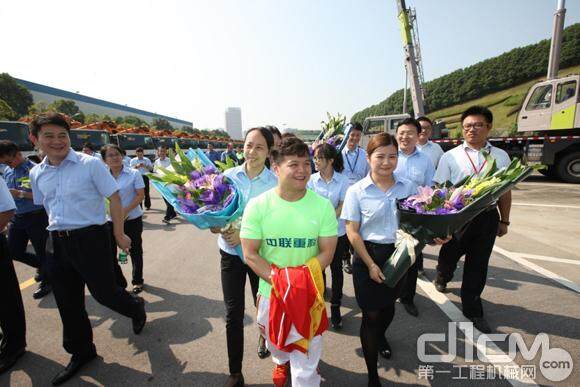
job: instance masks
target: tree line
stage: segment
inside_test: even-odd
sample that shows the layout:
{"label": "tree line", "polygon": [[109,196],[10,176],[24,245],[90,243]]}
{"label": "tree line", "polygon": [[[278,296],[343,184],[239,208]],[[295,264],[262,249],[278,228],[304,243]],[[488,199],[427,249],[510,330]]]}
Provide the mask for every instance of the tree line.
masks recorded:
{"label": "tree line", "polygon": [[[431,112],[476,99],[495,92],[524,83],[532,79],[542,76],[547,72],[550,43],[550,38],[534,44],[514,49],[498,56],[480,62],[469,67],[457,70],[428,82],[424,83],[426,112]],[[560,68],[566,68],[580,64],[580,22],[566,28],[563,33],[560,60]],[[404,96],[403,89],[396,91],[383,101],[359,111],[352,116],[351,122],[361,122],[367,117],[402,113]],[[409,91],[407,103],[407,111],[412,112],[412,103]]]}

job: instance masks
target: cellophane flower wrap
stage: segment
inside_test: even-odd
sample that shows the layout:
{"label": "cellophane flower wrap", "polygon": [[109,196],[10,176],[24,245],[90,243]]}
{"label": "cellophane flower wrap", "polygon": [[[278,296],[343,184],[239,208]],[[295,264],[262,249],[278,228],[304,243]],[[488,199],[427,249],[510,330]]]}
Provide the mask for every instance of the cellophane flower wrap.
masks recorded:
{"label": "cellophane flower wrap", "polygon": [[334,116],[327,112],[328,121],[321,121],[322,128],[319,135],[310,148],[311,157],[313,156],[314,150],[319,144],[327,143],[336,148],[340,153],[346,144],[352,125],[346,123],[346,117],[339,113],[335,116]]}
{"label": "cellophane flower wrap", "polygon": [[[176,151],[169,150],[170,167],[166,169],[161,167],[154,173],[148,175],[157,191],[172,205],[177,213],[184,219],[200,229],[217,228],[226,229],[230,227],[238,227],[244,207],[243,198],[239,190],[233,182],[222,174],[223,170],[231,166],[230,163],[220,163],[221,172],[207,157],[200,149],[189,149],[185,154],[176,143]],[[240,244],[235,249],[242,258]]]}
{"label": "cellophane flower wrap", "polygon": [[432,243],[435,238],[444,238],[454,234],[459,236],[468,224],[478,215],[494,207],[501,196],[507,192],[541,166],[532,167],[523,165],[519,159],[513,159],[509,166],[498,170],[494,159],[485,150],[483,154],[486,160],[486,167],[481,175],[468,177],[453,186],[449,183],[432,187],[419,187],[417,194],[401,200],[397,203],[400,221],[396,250],[383,268],[386,284],[391,287],[395,286],[414,262],[416,256],[422,251],[426,244]]}

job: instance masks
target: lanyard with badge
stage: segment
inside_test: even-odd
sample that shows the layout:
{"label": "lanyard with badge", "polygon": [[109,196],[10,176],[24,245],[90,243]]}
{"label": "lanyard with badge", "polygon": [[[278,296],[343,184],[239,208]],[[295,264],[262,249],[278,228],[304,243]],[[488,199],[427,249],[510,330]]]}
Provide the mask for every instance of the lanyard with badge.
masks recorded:
{"label": "lanyard with badge", "polygon": [[473,171],[475,175],[479,175],[485,166],[487,162],[487,159],[484,159],[484,161],[480,167],[481,168],[478,168],[476,167],[474,162],[470,156],[466,148],[464,148],[464,150],[471,164]]}
{"label": "lanyard with badge", "polygon": [[355,172],[355,170],[359,156],[360,150],[361,149],[357,148],[356,155],[354,162],[354,165],[352,165],[348,156],[348,151],[346,159],[350,169],[351,173],[354,174]]}

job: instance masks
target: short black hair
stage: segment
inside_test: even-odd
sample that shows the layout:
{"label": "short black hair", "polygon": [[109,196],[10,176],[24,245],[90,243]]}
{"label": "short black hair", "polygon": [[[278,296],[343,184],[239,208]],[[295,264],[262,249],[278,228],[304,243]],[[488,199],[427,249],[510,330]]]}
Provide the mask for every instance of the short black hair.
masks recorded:
{"label": "short black hair", "polygon": [[168,150],[168,147],[165,145],[159,145],[157,149],[159,150],[164,149],[164,150]]}
{"label": "short black hair", "polygon": [[137,147],[135,151],[136,153],[139,152],[144,152],[143,148],[141,147]]}
{"label": "short black hair", "polygon": [[62,127],[63,128],[70,132],[70,125],[65,116],[59,113],[51,112],[39,114],[30,122],[29,127],[30,131],[33,136],[37,137],[43,125],[48,125],[50,124]]}
{"label": "short black hair", "polygon": [[268,150],[272,149],[274,145],[274,136],[271,131],[266,127],[256,127],[249,129],[246,133],[244,139],[245,140],[250,133],[254,131],[259,131],[260,133],[264,138],[265,139]]}
{"label": "short black hair", "polygon": [[420,121],[428,122],[432,127],[433,123],[431,119],[430,119],[426,116],[421,116],[416,119],[418,122],[422,122]]}
{"label": "short black hair", "polygon": [[422,129],[420,124],[418,120],[414,118],[411,117],[407,118],[406,118],[398,123],[396,129],[397,132],[399,128],[404,125],[408,125],[413,126],[417,129],[417,134],[421,133]]}
{"label": "short black hair", "polygon": [[274,149],[271,156],[274,163],[278,164],[282,161],[285,156],[309,157],[310,153],[308,147],[303,141],[296,137],[288,137],[283,140],[281,145],[278,149]]}
{"label": "short black hair", "polygon": [[359,122],[354,122],[352,125],[352,129],[350,130],[356,130],[362,132],[363,132],[363,127],[361,123]]}
{"label": "short black hair", "polygon": [[488,124],[492,124],[493,122],[493,114],[487,107],[479,105],[475,105],[470,107],[462,113],[461,117],[461,121],[463,124],[463,122],[468,116],[479,115],[483,116]]}
{"label": "short black hair", "polygon": [[87,148],[94,152],[95,150],[95,145],[90,142],[86,142],[83,144],[83,148]]}
{"label": "short black hair", "polygon": [[13,142],[9,140],[0,140],[0,157],[9,156],[15,156],[19,151],[19,149],[17,145]]}

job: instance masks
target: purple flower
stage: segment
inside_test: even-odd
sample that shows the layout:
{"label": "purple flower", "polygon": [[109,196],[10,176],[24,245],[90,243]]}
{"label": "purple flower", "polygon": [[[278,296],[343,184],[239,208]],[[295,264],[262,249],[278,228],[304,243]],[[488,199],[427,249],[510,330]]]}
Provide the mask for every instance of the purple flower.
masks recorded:
{"label": "purple flower", "polygon": [[190,178],[192,180],[196,180],[203,175],[202,174],[202,173],[196,170],[195,169],[192,173],[191,171]]}
{"label": "purple flower", "polygon": [[213,174],[217,174],[218,172],[216,168],[212,165],[208,165],[208,166],[203,167],[203,173],[208,174],[206,175]]}

